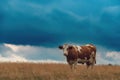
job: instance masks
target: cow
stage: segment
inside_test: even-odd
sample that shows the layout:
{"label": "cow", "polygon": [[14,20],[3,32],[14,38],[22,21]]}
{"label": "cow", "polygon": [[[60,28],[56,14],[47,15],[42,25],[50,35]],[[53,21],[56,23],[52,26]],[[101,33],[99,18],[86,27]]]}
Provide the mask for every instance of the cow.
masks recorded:
{"label": "cow", "polygon": [[77,45],[65,44],[64,45],[60,45],[59,48],[59,49],[63,50],[64,57],[65,55],[67,60],[67,61],[70,66],[72,70],[75,69],[76,69],[76,65],[79,63],[82,64],[86,63],[87,69],[90,65],[93,69],[94,64],[96,64],[96,47],[94,45],[90,44],[85,45],[81,46]]}

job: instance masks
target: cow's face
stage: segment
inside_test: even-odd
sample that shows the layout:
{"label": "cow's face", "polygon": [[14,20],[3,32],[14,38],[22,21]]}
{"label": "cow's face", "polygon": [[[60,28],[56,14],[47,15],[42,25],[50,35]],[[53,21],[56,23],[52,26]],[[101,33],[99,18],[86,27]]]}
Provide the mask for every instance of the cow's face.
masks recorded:
{"label": "cow's face", "polygon": [[63,53],[66,57],[68,55],[68,51],[73,48],[71,47],[73,46],[67,45],[69,44],[65,44],[61,46],[58,46],[60,47],[58,48],[63,50]]}

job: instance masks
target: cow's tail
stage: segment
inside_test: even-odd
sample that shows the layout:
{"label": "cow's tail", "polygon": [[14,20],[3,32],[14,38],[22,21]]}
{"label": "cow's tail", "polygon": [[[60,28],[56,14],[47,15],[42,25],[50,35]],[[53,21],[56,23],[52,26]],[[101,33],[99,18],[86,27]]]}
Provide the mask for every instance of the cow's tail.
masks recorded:
{"label": "cow's tail", "polygon": [[96,65],[96,58],[94,58],[95,63]]}

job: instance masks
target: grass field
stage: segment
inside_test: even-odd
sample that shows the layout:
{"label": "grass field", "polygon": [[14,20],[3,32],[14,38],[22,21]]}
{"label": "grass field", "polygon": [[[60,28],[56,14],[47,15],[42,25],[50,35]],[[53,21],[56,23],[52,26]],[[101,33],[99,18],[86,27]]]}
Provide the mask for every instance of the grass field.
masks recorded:
{"label": "grass field", "polygon": [[108,66],[106,65],[102,66],[98,65],[93,68],[92,70],[90,69],[86,69],[86,66],[78,65],[77,68],[76,72],[72,72],[67,64],[43,64],[27,63],[0,63],[0,80],[120,80],[120,66]]}

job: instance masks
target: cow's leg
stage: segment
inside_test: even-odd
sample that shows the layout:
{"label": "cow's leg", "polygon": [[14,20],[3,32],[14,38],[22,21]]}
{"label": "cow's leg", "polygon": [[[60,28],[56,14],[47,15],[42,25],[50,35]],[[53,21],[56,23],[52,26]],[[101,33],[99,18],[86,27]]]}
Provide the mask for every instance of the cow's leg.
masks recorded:
{"label": "cow's leg", "polygon": [[93,57],[93,62],[92,60],[91,68],[93,68],[93,67],[96,63],[96,59],[97,58]]}
{"label": "cow's leg", "polygon": [[91,64],[91,69],[93,69],[94,63],[93,61]]}
{"label": "cow's leg", "polygon": [[74,64],[73,66],[73,64],[69,64],[72,71],[73,71]]}
{"label": "cow's leg", "polygon": [[70,61],[68,62],[72,71],[74,70],[74,65],[73,61]]}
{"label": "cow's leg", "polygon": [[77,63],[77,61],[71,61],[71,63],[69,63],[70,67],[72,71],[76,71]]}
{"label": "cow's leg", "polygon": [[91,69],[93,69],[94,64],[94,60],[92,56],[90,60]]}
{"label": "cow's leg", "polygon": [[87,63],[86,61],[87,70],[90,66],[91,65],[89,61]]}
{"label": "cow's leg", "polygon": [[92,69],[94,65],[95,63],[95,62],[93,58],[94,57],[90,57],[90,58],[86,63],[87,69],[91,66]]}
{"label": "cow's leg", "polygon": [[70,64],[70,67],[72,72],[76,72],[76,68],[74,67],[77,67],[73,64]]}
{"label": "cow's leg", "polygon": [[88,69],[90,65],[87,64],[87,69]]}
{"label": "cow's leg", "polygon": [[77,66],[78,61],[75,61],[74,64],[74,69],[76,72]]}
{"label": "cow's leg", "polygon": [[94,58],[94,64],[96,64],[96,56],[92,57]]}
{"label": "cow's leg", "polygon": [[93,67],[96,62],[95,53],[93,51],[92,54],[91,53],[89,61],[92,69],[93,69]]}

